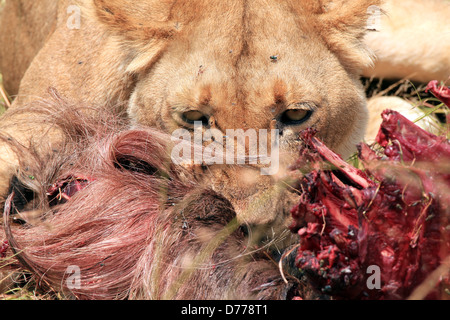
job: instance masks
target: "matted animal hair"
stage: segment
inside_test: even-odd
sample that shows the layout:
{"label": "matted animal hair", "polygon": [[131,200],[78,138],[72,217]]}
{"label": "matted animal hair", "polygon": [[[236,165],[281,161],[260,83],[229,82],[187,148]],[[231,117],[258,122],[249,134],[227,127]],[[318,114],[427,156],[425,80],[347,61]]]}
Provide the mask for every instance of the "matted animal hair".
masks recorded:
{"label": "matted animal hair", "polygon": [[[2,253],[9,259],[15,259],[12,267],[32,273],[41,288],[80,299],[283,299],[296,292],[297,281],[285,283],[276,264],[259,252],[246,252],[246,237],[237,224],[233,208],[229,201],[212,190],[198,185],[186,171],[173,165],[170,161],[167,135],[148,128],[131,128],[127,122],[98,107],[95,112],[83,112],[66,102],[53,90],[53,101],[35,103],[34,110],[45,119],[52,119],[54,128],[58,128],[65,138],[57,153],[52,152],[45,159],[37,157],[33,151],[9,140],[22,157],[22,168],[27,167],[17,179],[20,183],[13,188],[4,206],[3,224],[0,228],[0,237],[10,248]],[[14,199],[21,186],[33,190],[39,200],[34,202],[34,219],[22,210],[18,214]],[[12,223],[21,220],[22,226]]]}

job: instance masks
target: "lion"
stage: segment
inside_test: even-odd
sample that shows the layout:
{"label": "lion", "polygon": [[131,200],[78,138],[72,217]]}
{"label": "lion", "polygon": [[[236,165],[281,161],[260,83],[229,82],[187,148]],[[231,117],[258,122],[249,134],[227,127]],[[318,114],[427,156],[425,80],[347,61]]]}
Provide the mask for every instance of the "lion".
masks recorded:
{"label": "lion", "polygon": [[[423,68],[420,62],[424,52],[408,50],[412,45],[403,35],[418,15],[433,12],[431,24],[444,25],[450,5],[442,1],[418,1],[411,17],[388,0],[386,7],[378,0],[271,1],[221,0],[154,0],[138,1],[119,0],[7,1],[3,11],[2,30],[10,30],[1,34],[0,64],[6,90],[16,98],[0,122],[0,133],[22,145],[29,146],[39,153],[58,153],[62,133],[48,119],[37,121],[39,117],[33,110],[33,101],[49,99],[49,87],[54,88],[73,105],[105,106],[128,121],[130,126],[147,126],[169,135],[182,129],[193,137],[198,130],[216,133],[208,141],[220,142],[227,137],[227,130],[267,132],[267,140],[257,143],[279,150],[277,173],[261,175],[265,163],[246,160],[244,164],[191,163],[186,165],[196,179],[230,201],[241,224],[271,226],[272,236],[289,224],[289,211],[298,195],[288,186],[294,174],[288,167],[296,158],[300,144],[299,133],[310,126],[316,129],[320,138],[332,149],[346,159],[366,134],[367,123],[372,120],[360,75],[401,78],[408,76],[419,81],[446,80],[449,74],[448,42],[438,49],[430,50]],[[0,196],[4,202],[9,192],[15,188],[14,178],[22,169],[21,160],[7,142],[0,145]],[[233,139],[246,155],[251,151],[249,134],[243,140]]]}

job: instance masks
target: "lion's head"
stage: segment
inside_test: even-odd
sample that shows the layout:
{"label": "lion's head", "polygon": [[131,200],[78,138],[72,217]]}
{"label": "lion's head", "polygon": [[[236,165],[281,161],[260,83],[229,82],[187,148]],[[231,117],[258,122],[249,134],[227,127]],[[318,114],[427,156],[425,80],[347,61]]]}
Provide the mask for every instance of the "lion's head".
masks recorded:
{"label": "lion's head", "polygon": [[[343,156],[348,156],[363,134],[367,117],[365,96],[359,81],[359,70],[370,62],[370,55],[361,41],[366,28],[368,8],[377,1],[222,1],[200,0],[194,1],[150,0],[137,2],[94,0],[94,13],[110,34],[126,44],[129,52],[126,68],[138,78],[128,106],[129,116],[138,123],[158,128],[170,133],[183,128],[194,134],[194,123],[201,124],[202,130],[213,129],[226,137],[227,129],[241,130],[278,130],[280,151],[280,171],[274,175],[261,175],[258,163],[239,166],[215,164],[201,167],[206,180],[230,199],[243,219],[260,221],[273,219],[277,206],[284,207],[275,183],[295,157],[300,143],[298,133],[308,127],[316,128],[325,142]],[[247,151],[251,148],[248,137],[240,142]]]}
{"label": "lion's head", "polygon": [[[346,158],[362,137],[367,117],[365,95],[359,80],[360,71],[371,62],[371,55],[362,43],[371,9],[378,1],[364,0],[284,1],[242,0],[147,0],[143,1],[115,0],[64,0],[59,3],[58,26],[25,74],[15,105],[25,105],[27,99],[42,95],[50,85],[68,99],[95,104],[126,104],[127,114],[134,123],[159,129],[170,134],[184,132],[181,136],[194,140],[195,133],[202,133],[200,140],[205,146],[213,141],[228,150],[221,161],[194,161],[197,176],[229,199],[242,220],[262,223],[270,221],[289,208],[287,186],[282,181],[298,152],[300,131],[313,126],[326,144]],[[78,3],[85,14],[79,29],[69,29],[66,23],[67,6],[72,3]],[[261,166],[275,169],[268,174],[261,174]],[[230,152],[247,158],[242,164]],[[262,163],[257,157],[266,154],[270,160]],[[271,152],[278,146],[279,155]],[[213,137],[205,138],[211,132]]]}

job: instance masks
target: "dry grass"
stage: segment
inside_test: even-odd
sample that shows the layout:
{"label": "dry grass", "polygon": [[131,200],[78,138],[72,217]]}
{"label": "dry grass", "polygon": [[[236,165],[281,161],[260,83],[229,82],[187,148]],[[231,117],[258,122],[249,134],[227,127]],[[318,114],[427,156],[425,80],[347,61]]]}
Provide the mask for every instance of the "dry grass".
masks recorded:
{"label": "dry grass", "polygon": [[[368,97],[389,96],[394,96],[399,97],[406,101],[423,112],[423,116],[416,119],[416,122],[423,118],[427,118],[429,123],[433,123],[434,134],[439,133],[439,135],[443,135],[450,139],[450,124],[447,123],[450,114],[449,109],[443,103],[433,96],[430,92],[426,92],[427,83],[414,83],[407,79],[405,79],[394,81],[375,79],[363,79],[363,83]],[[448,87],[449,83],[442,83]]]}
{"label": "dry grass", "polygon": [[7,93],[2,84],[2,74],[0,74],[0,116],[10,107],[11,103],[11,101]]}

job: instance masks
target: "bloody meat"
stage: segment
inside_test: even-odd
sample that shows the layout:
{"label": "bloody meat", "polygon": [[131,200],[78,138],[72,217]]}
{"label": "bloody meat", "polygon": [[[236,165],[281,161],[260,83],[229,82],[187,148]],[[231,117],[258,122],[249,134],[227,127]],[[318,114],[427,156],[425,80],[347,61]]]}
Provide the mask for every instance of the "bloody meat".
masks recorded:
{"label": "bloody meat", "polygon": [[[316,132],[312,128],[304,131],[301,137],[305,143],[295,167],[302,170],[310,169],[298,183],[297,187],[301,195],[299,202],[292,210],[293,222],[290,229],[300,235],[300,242],[295,264],[315,288],[336,299],[405,299],[435,270],[439,267],[449,253],[450,179],[450,144],[446,138],[435,136],[423,130],[396,112],[387,110],[382,115],[383,121],[377,139],[378,145],[369,146],[365,144],[359,144],[359,159],[365,169],[361,170],[350,165],[328,148],[315,136]],[[448,297],[448,271],[425,297],[431,299]]]}

